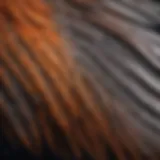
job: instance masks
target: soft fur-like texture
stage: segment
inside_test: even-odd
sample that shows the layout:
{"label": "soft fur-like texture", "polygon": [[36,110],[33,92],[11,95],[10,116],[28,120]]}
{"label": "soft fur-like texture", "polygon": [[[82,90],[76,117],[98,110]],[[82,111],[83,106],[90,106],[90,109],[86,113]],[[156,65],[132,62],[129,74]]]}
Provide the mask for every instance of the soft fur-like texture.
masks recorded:
{"label": "soft fur-like texture", "polygon": [[[143,44],[143,39],[138,39],[136,33],[142,34],[142,38],[146,36],[147,45],[156,41],[159,45],[159,37],[155,35],[151,37],[146,32],[142,32],[144,26],[150,27],[153,24],[160,22],[158,16],[151,12],[147,14],[151,15],[145,18],[140,14],[135,16],[132,14],[125,17],[123,11],[129,4],[122,5],[114,0],[110,3],[106,1],[84,1],[78,0],[72,1],[54,0],[56,1],[34,0],[7,0],[0,2],[0,56],[2,60],[1,75],[1,82],[2,86],[1,93],[0,117],[2,121],[2,133],[9,141],[11,145],[18,147],[24,147],[31,153],[39,157],[44,154],[46,145],[50,150],[65,159],[69,159],[73,156],[79,159],[83,159],[83,153],[88,153],[96,160],[112,159],[111,151],[118,160],[136,159],[158,159],[160,148],[159,140],[155,141],[156,137],[152,139],[150,135],[151,127],[144,126],[136,119],[133,115],[137,116],[138,109],[136,110],[132,105],[139,106],[140,103],[134,104],[132,96],[130,102],[123,94],[123,88],[118,88],[121,86],[122,78],[114,85],[108,77],[113,71],[117,76],[119,72],[110,66],[108,71],[104,61],[109,65],[111,62],[115,63],[112,58],[112,54],[106,58],[102,53],[104,48],[110,53],[118,53],[123,57],[125,61],[132,59],[137,60],[131,56],[125,56],[133,53],[122,49],[128,46],[114,47],[112,45],[118,43],[108,37],[109,41],[107,43],[111,45],[101,46],[101,37],[109,35],[121,40],[131,46],[135,53],[140,52],[148,54]],[[99,59],[87,51],[101,55]],[[154,123],[156,129],[155,134],[159,133],[159,126]],[[151,103],[152,111],[159,105]],[[156,88],[152,96],[159,97],[159,91],[154,95]],[[128,83],[125,76],[119,75],[124,78],[124,82]],[[132,11],[143,9],[135,7]],[[105,85],[99,82],[103,78]],[[150,122],[149,121],[145,116],[144,121]],[[120,8],[118,12],[114,7]],[[159,103],[159,98],[154,101]],[[81,49],[81,43],[85,44]],[[132,88],[128,87],[132,91],[136,91]],[[103,12],[106,7],[107,13]],[[156,66],[160,66],[154,61]]]}

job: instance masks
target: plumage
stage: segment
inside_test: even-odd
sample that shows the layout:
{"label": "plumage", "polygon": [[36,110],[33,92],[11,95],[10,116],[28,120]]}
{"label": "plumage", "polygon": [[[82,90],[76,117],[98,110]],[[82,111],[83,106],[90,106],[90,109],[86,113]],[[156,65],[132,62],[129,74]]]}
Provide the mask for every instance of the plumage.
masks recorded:
{"label": "plumage", "polygon": [[160,37],[158,27],[160,23],[160,6],[159,2],[147,1],[123,0],[119,1],[95,0],[92,1],[78,0],[7,0],[4,2],[0,2],[0,44],[1,69],[1,85],[0,108],[1,128],[2,136],[12,148],[23,148],[38,158],[46,159],[46,153],[50,155],[54,154],[64,159],[86,159],[86,154],[97,160],[114,159],[121,160],[134,159],[132,160],[151,159],[158,160],[160,151]]}

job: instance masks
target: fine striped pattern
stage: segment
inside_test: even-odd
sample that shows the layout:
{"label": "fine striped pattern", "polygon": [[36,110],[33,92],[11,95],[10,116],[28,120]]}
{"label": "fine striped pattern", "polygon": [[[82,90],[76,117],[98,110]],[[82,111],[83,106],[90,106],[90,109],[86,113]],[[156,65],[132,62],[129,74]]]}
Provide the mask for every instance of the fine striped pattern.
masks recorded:
{"label": "fine striped pattern", "polygon": [[46,142],[49,147],[66,159],[73,155],[80,159],[83,151],[90,153],[96,160],[111,159],[110,154],[106,150],[111,150],[117,159],[127,160],[128,158],[136,160],[148,157],[148,159],[159,159],[160,145],[160,37],[158,33],[154,31],[153,25],[160,23],[159,8],[152,3],[142,1],[139,5],[132,1],[120,1],[112,0],[90,1],[64,0],[47,1],[47,3],[43,0],[13,0],[8,3],[4,3],[4,10],[0,10],[0,53],[2,65],[1,80],[2,87],[1,92],[1,99],[0,114],[2,121],[2,129],[5,135],[9,137],[15,146],[18,143],[22,144],[36,154],[43,152],[43,143]]}

